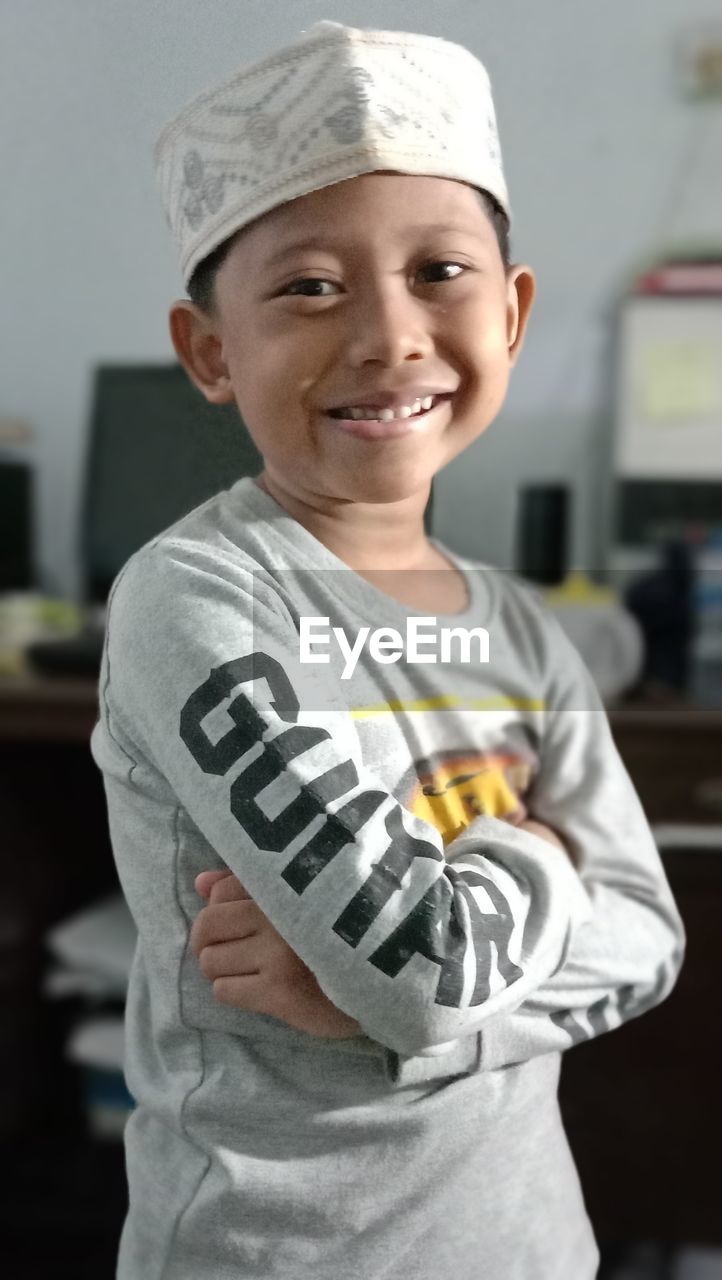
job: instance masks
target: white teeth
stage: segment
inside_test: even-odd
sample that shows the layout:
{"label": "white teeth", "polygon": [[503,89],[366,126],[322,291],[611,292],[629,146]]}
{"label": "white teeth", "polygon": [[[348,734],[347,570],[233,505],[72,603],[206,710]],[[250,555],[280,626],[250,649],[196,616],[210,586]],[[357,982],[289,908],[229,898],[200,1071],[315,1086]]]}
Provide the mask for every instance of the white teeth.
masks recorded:
{"label": "white teeth", "polygon": [[389,422],[399,419],[406,419],[422,411],[428,411],[434,404],[434,396],[428,396],[421,399],[417,399],[410,405],[401,406],[396,410],[389,408],[378,409],[371,406],[347,408],[337,411],[338,415],[355,420],[374,420]]}

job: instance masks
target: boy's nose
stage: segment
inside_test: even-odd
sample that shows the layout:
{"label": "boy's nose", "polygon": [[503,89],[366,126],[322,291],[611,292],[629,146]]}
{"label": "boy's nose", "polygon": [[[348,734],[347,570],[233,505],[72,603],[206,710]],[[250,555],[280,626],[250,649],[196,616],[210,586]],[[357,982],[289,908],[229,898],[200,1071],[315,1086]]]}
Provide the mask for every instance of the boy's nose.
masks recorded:
{"label": "boy's nose", "polygon": [[399,289],[371,288],[357,306],[349,309],[349,362],[356,367],[372,360],[391,366],[409,359],[423,359],[433,352],[434,342],[428,311],[421,302]]}

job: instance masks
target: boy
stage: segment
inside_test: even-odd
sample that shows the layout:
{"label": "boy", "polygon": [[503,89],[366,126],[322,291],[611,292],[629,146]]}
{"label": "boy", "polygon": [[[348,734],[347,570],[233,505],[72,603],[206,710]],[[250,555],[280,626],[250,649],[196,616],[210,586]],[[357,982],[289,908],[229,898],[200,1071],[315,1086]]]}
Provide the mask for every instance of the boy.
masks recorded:
{"label": "boy", "polygon": [[[508,205],[486,72],[468,50],[428,36],[356,30],[323,21],[289,46],[200,97],[163,132],[156,151],[164,199],[191,299],[171,309],[173,344],[189,375],[211,403],[235,401],[264,458],[264,470],[204,504],[133,556],[112,586],[93,754],[104,775],[114,856],[140,934],[127,1005],[127,1077],[137,1105],[125,1132],[131,1204],[120,1248],[120,1278],[379,1280],[592,1280],[599,1259],[556,1104],[561,1051],[661,1001],[673,986],[683,951],[683,930],[641,808],[615,750],[596,691],[577,654],[531,591],[425,537],[422,519],[433,475],[485,431],[500,408],[533,301],[533,272],[507,259]],[[441,663],[428,651],[440,622]]]}

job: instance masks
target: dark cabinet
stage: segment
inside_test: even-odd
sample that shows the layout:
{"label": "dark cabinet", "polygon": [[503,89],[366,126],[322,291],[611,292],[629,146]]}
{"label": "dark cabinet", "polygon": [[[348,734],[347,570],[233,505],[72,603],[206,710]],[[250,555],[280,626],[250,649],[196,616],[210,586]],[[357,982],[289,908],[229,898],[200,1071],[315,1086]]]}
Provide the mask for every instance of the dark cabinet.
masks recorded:
{"label": "dark cabinet", "polygon": [[599,1239],[649,1239],[722,1245],[722,1176],[719,1154],[722,1149],[722,1025],[718,976],[722,965],[722,713],[680,708],[629,707],[611,713],[614,737],[650,820],[658,830],[661,856],[687,932],[687,955],[676,987],[663,1004],[600,1039],[579,1045],[564,1055],[560,1092],[561,1107],[590,1215]]}

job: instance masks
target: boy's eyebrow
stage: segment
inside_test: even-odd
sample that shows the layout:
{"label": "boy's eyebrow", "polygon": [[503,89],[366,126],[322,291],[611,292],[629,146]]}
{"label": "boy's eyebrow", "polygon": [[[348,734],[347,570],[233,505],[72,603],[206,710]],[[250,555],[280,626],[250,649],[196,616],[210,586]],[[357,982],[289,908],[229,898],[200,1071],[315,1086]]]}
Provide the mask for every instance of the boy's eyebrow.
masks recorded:
{"label": "boy's eyebrow", "polygon": [[[334,250],[344,248],[345,243],[342,238],[315,235],[305,237],[286,245],[266,259],[264,264],[267,268],[274,266],[294,254],[306,250]],[[439,233],[463,234],[478,238],[478,232],[470,227],[445,223],[433,224],[407,229],[413,233],[431,235]]]}

